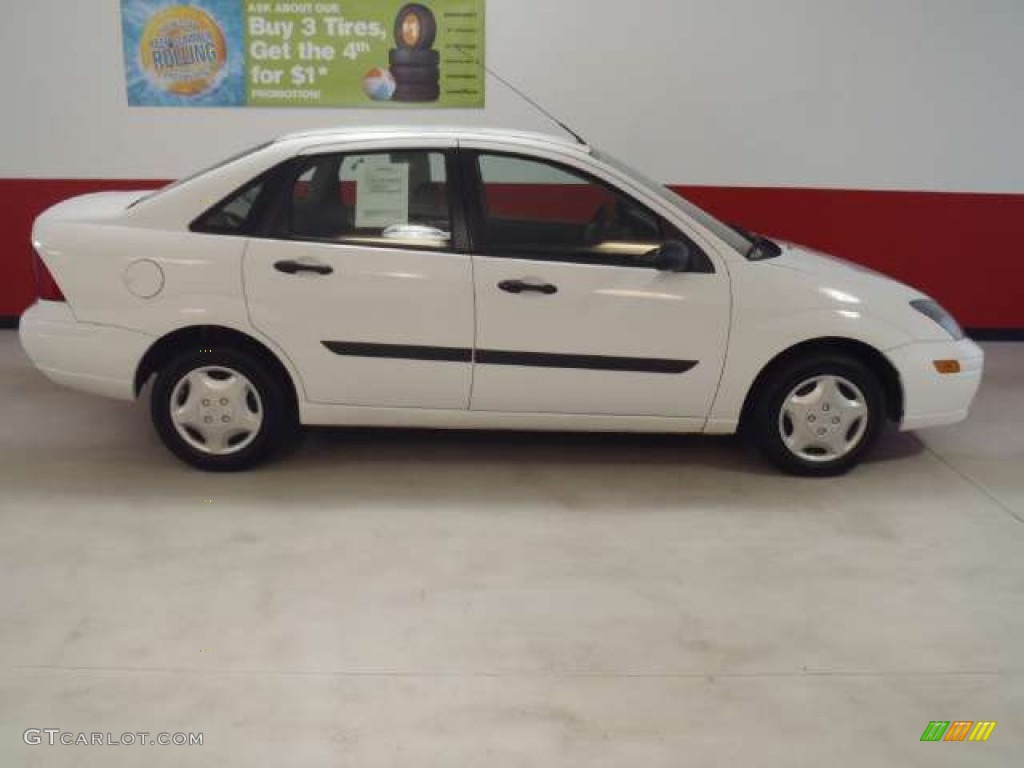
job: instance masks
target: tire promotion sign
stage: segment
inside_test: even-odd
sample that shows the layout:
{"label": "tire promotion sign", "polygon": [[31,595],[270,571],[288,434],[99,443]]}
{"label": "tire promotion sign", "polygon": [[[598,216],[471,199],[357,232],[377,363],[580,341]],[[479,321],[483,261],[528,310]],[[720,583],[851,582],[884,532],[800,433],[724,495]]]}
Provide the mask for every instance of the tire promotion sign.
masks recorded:
{"label": "tire promotion sign", "polygon": [[123,42],[128,102],[132,106],[202,106],[416,108],[483,108],[485,99],[484,52],[485,0],[319,0],[121,0]]}

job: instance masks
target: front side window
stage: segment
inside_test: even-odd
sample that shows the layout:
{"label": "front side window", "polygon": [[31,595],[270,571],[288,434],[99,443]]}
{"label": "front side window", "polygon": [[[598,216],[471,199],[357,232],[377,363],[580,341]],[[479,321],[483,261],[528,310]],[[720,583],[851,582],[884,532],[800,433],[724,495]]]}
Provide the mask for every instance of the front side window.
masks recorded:
{"label": "front side window", "polygon": [[595,150],[594,155],[597,159],[628,175],[636,181],[644,185],[647,189],[681,210],[686,214],[711,231],[736,251],[749,257],[756,251],[754,241],[742,230],[724,223],[676,193],[666,186],[656,182],[611,156]]}
{"label": "front side window", "polygon": [[288,236],[352,244],[404,247],[448,248],[451,237],[451,209],[444,153],[418,150],[339,155],[324,155],[310,158],[299,170],[287,190],[282,220],[279,226]]}
{"label": "front side window", "polygon": [[568,168],[535,159],[509,155],[480,154],[478,158],[482,228],[487,252],[496,255],[643,266],[645,256],[668,240],[684,238],[675,227],[627,196],[607,185]]}

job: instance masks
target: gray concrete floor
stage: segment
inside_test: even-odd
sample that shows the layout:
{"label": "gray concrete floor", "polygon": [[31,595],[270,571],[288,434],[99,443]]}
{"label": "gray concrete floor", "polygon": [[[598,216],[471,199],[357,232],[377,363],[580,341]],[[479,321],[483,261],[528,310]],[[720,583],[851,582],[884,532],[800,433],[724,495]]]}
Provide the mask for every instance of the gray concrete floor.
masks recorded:
{"label": "gray concrete floor", "polygon": [[[954,428],[886,436],[872,460],[847,477],[822,482],[774,475],[729,439],[318,430],[288,461],[246,475],[216,476],[189,471],[166,454],[151,431],[145,407],[80,396],[52,385],[30,367],[12,332],[0,332],[0,766],[645,766],[717,765],[804,766],[1020,765],[1024,739],[1024,345],[990,344],[988,375],[970,421]],[[203,732],[204,746],[25,746],[26,728],[57,728],[71,732]],[[928,721],[997,720],[988,744],[919,743]]]}

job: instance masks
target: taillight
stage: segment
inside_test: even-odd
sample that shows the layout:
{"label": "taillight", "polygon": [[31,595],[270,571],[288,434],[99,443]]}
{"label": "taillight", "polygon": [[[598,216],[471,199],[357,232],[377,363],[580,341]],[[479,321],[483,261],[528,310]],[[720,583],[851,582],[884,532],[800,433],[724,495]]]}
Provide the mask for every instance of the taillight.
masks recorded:
{"label": "taillight", "polygon": [[66,300],[59,286],[38,253],[33,250],[33,257],[32,261],[35,280],[37,288],[38,297],[42,300],[65,302]]}

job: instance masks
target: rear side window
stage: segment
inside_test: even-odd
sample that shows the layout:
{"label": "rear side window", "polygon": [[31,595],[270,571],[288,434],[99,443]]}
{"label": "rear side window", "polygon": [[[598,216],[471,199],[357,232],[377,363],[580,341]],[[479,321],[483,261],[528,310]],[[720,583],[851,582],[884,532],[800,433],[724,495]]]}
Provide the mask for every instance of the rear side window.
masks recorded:
{"label": "rear side window", "polygon": [[250,183],[241,190],[203,215],[193,226],[193,230],[213,234],[241,234],[248,231],[253,219],[256,205],[264,188],[264,180],[261,178]]}
{"label": "rear side window", "polygon": [[286,192],[284,209],[275,229],[276,235],[358,245],[397,247],[448,248],[451,238],[451,203],[447,177],[446,156],[443,152],[411,150],[313,157],[301,167]]}

